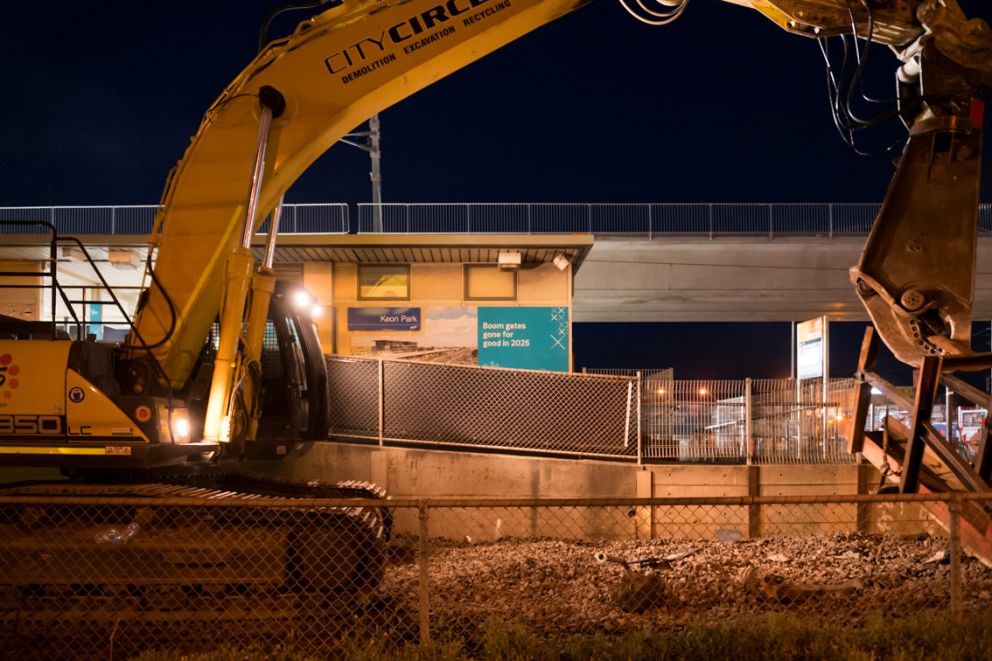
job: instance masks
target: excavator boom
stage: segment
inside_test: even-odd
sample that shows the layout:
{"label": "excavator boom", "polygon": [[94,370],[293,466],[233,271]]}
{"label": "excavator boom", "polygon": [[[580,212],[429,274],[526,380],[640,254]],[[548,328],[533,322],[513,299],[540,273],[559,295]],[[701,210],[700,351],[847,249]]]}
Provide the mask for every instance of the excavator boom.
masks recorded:
{"label": "excavator boom", "polygon": [[273,119],[258,199],[258,224],[297,178],[334,143],[367,118],[520,36],[581,6],[586,0],[423,0],[375,2],[347,1],[300,24],[291,36],[269,44],[229,86],[207,112],[193,141],[168,182],[152,241],[157,248],[156,276],[162,287],[152,287],[137,319],[137,330],[149,345],[174,387],[181,387],[188,379],[221,304],[226,262],[240,242],[259,125],[259,91],[267,87],[277,91],[286,104],[282,115]]}

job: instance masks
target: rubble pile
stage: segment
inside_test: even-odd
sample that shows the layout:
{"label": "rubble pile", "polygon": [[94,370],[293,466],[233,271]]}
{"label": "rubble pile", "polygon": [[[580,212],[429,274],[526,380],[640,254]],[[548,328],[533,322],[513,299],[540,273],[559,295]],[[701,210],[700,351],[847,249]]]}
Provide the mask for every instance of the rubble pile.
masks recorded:
{"label": "rubble pile", "polygon": [[[947,540],[924,535],[911,537],[857,534],[762,539],[736,542],[676,540],[605,541],[570,541],[539,539],[506,539],[488,544],[434,540],[430,557],[430,604],[438,620],[479,621],[494,616],[544,632],[616,632],[648,625],[677,625],[698,622],[715,622],[773,611],[795,612],[829,621],[855,623],[873,612],[897,616],[928,608],[948,608],[950,593],[950,572]],[[992,607],[992,571],[966,555],[961,561],[963,605],[968,610]],[[408,555],[410,562],[393,566],[382,589],[416,595],[419,574],[415,560]],[[414,541],[400,539],[395,543],[416,545]]]}

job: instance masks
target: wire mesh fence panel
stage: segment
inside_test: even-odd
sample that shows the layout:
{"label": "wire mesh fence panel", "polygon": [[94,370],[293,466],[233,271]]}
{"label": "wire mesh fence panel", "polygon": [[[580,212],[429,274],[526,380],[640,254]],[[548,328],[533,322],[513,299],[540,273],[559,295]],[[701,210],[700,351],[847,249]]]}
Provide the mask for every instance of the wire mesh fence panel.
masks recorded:
{"label": "wire mesh fence panel", "polygon": [[327,371],[329,435],[335,437],[378,438],[380,430],[380,365],[377,360],[328,357],[325,362]]}
{"label": "wire mesh fence panel", "polygon": [[642,432],[645,458],[687,461],[743,460],[746,454],[744,381],[688,380],[661,380],[649,378],[644,381],[642,405]]}
{"label": "wire mesh fence panel", "polygon": [[635,457],[637,453],[637,390],[635,381],[627,378],[384,360],[384,437],[394,441],[436,443],[554,453],[585,454],[600,456]]}
{"label": "wire mesh fence panel", "polygon": [[800,380],[752,380],[752,432],[755,448],[754,463],[778,464],[801,463],[853,463],[857,459],[847,452],[847,439],[843,434],[843,422],[853,417],[855,401],[854,381],[850,379],[832,380],[828,383],[825,404],[822,379]]}

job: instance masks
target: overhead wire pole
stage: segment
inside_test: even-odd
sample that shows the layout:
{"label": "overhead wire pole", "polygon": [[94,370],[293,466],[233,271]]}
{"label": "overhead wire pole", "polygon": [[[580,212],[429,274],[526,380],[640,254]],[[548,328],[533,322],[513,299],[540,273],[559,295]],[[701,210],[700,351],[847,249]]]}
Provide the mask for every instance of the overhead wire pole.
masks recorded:
{"label": "overhead wire pole", "polygon": [[[378,233],[383,232],[382,215],[382,186],[381,163],[381,127],[378,113],[368,119],[368,130],[349,133],[340,139],[341,142],[365,151],[369,153],[371,164],[370,178],[372,185],[373,218],[372,231]],[[363,138],[361,142],[355,141]]]}

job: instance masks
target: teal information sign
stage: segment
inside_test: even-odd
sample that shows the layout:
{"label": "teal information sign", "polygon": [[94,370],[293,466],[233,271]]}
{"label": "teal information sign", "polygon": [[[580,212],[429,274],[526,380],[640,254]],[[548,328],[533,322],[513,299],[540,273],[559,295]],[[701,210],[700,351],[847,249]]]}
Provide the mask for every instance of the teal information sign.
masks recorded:
{"label": "teal information sign", "polygon": [[569,371],[569,336],[568,307],[489,307],[479,306],[478,311],[478,365],[554,371]]}

